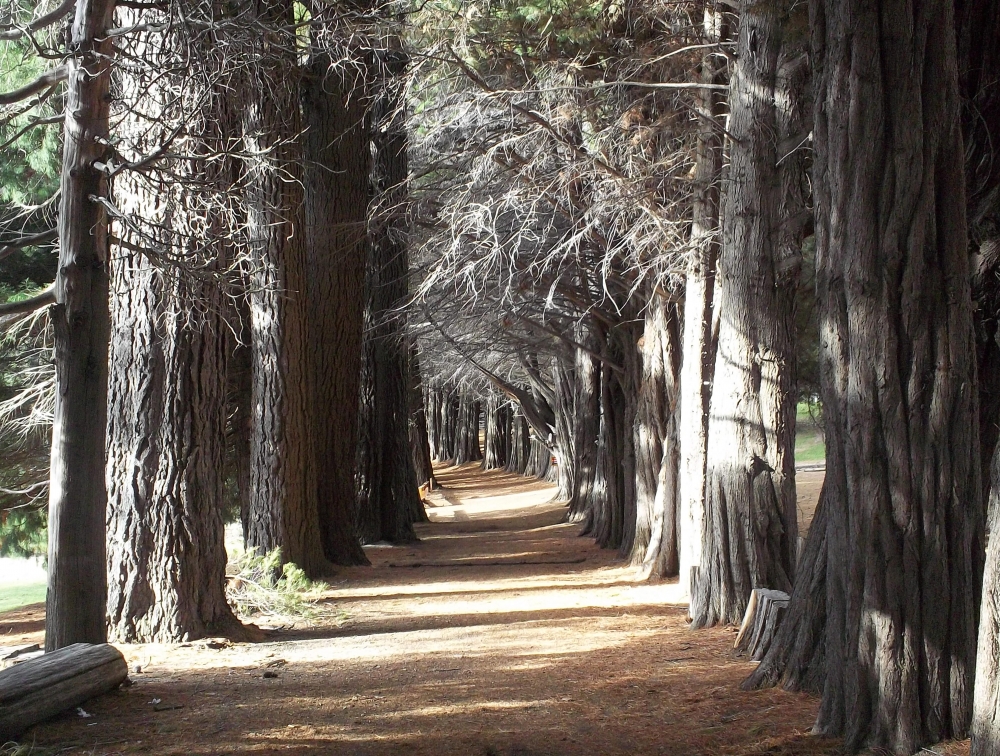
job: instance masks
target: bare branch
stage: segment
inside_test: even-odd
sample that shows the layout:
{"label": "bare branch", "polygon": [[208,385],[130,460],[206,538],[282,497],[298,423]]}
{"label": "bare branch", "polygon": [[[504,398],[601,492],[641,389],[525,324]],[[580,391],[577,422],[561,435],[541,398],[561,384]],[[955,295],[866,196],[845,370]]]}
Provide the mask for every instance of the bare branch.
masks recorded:
{"label": "bare branch", "polygon": [[18,315],[32,312],[55,302],[55,287],[54,284],[38,294],[21,301],[9,302],[0,304],[0,316],[14,315]]}
{"label": "bare branch", "polygon": [[44,73],[32,82],[16,90],[0,94],[0,106],[11,105],[22,101],[67,78],[68,74],[68,69],[64,64]]}

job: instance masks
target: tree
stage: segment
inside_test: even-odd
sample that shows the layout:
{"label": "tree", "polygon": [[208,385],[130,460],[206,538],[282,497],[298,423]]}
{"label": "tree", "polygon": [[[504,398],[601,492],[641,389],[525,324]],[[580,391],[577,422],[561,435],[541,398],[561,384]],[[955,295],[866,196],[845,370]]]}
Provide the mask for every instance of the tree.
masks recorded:
{"label": "tree", "polygon": [[365,46],[342,49],[338,35],[338,20],[334,9],[313,3],[309,58],[302,93],[305,132],[302,141],[305,160],[305,228],[308,274],[303,291],[308,292],[308,360],[312,385],[313,440],[317,478],[316,483],[324,552],[330,561],[341,565],[368,564],[355,532],[359,386],[365,299],[365,269],[368,256],[367,219],[371,162],[369,107],[371,94]]}
{"label": "tree", "polygon": [[108,217],[103,203],[108,195],[108,177],[101,168],[107,157],[110,100],[109,91],[114,45],[106,31],[112,27],[115,0],[78,0],[67,40],[65,125],[59,216],[59,263],[51,315],[54,331],[56,377],[50,476],[48,574],[45,647],[48,652],[78,642],[100,643],[106,639],[105,511],[107,496],[104,478],[109,322]]}
{"label": "tree", "polygon": [[[119,170],[113,186],[118,217],[113,251],[112,308],[113,335],[110,358],[108,444],[108,623],[113,638],[121,642],[173,642],[213,635],[247,636],[225,598],[226,566],[223,515],[226,373],[226,331],[223,283],[232,248],[226,194],[232,186],[232,160],[222,157],[232,152],[235,135],[229,80],[223,73],[225,61],[212,51],[224,49],[218,34],[199,32],[221,19],[201,15],[207,8],[190,3],[163,11],[125,9],[118,21],[137,30],[119,36],[119,50],[126,49],[130,63],[116,75],[118,97],[129,105],[115,128],[116,150],[141,169]],[[169,148],[171,157],[148,164],[151,157]]]}
{"label": "tree", "polygon": [[[732,139],[723,205],[722,241],[716,277],[718,329],[706,459],[706,486],[701,558],[689,612],[695,627],[741,621],[753,587],[789,590],[794,572],[798,537],[794,478],[795,392],[794,301],[798,283],[804,214],[803,193],[793,188],[798,164],[788,152],[802,139],[805,66],[794,15],[772,3],[744,2],[741,6],[737,45],[737,61],[732,74],[728,127]],[[781,174],[792,171],[791,181]]]}
{"label": "tree", "polygon": [[249,302],[252,339],[252,413],[250,492],[246,530],[247,546],[267,552],[280,547],[284,561],[294,562],[310,576],[327,575],[331,570],[320,531],[328,512],[318,509],[317,471],[313,461],[312,378],[309,368],[310,352],[307,291],[310,279],[304,230],[298,89],[294,36],[287,32],[292,26],[292,4],[283,0],[255,0],[247,10],[250,15],[246,42],[248,59],[256,61],[252,77],[245,82],[242,130],[247,158],[244,196],[248,245],[251,265]]}
{"label": "tree", "polygon": [[771,679],[815,680],[819,664],[823,697],[815,731],[844,737],[846,748],[879,747],[900,754],[912,754],[931,741],[965,735],[970,725],[979,579],[982,568],[983,534],[976,414],[976,379],[965,215],[954,31],[951,3],[930,1],[908,6],[832,0],[813,3],[811,17],[815,104],[813,188],[815,200],[819,313],[823,327],[821,375],[827,450],[826,479],[785,622],[797,634],[782,652],[780,636],[764,661]]}
{"label": "tree", "polygon": [[[680,476],[678,496],[680,545],[679,550],[679,584],[688,597],[694,595],[694,585],[703,557],[701,548],[705,511],[705,485],[709,408],[716,349],[714,328],[715,292],[720,204],[720,179],[723,161],[723,136],[718,125],[725,106],[725,97],[719,87],[724,86],[727,70],[717,51],[709,49],[700,61],[700,83],[707,85],[699,90],[695,107],[699,117],[692,202],[691,253],[687,261],[684,292],[683,352],[679,391],[679,438]],[[715,2],[706,2],[703,11],[704,36],[708,44],[722,44],[729,37],[729,21]]]}
{"label": "tree", "polygon": [[385,49],[377,52],[380,74],[372,113],[373,201],[369,256],[366,280],[367,304],[361,391],[358,455],[358,531],[367,543],[378,541],[404,542],[417,540],[411,523],[427,519],[419,495],[409,440],[409,412],[410,351],[404,308],[408,299],[408,242],[407,213],[408,161],[402,90],[408,61],[394,29],[387,34]]}

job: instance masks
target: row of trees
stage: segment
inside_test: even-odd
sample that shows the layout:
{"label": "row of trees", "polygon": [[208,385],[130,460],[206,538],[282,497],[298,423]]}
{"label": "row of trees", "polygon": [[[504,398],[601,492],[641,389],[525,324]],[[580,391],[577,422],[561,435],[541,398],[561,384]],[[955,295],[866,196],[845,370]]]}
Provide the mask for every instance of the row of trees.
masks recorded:
{"label": "row of trees", "polygon": [[[997,488],[979,472],[997,446],[996,333],[1000,111],[999,10],[992,0],[716,2],[587,6],[567,2],[397,5],[169,0],[159,3],[71,0],[30,8],[11,3],[4,36],[39,72],[5,97],[9,129],[51,129],[54,98],[64,97],[57,229],[42,204],[7,224],[13,256],[59,237],[54,287],[0,310],[6,318],[48,305],[55,362],[50,484],[47,648],[111,635],[122,640],[170,640],[214,633],[248,636],[225,601],[224,511],[234,501],[248,547],[280,552],[315,577],[365,560],[361,542],[410,540],[423,512],[416,487],[434,484],[430,460],[472,462],[553,479],[570,518],[649,577],[680,576],[694,628],[740,621],[753,587],[789,589],[793,599],[776,641],[747,685],[776,684],[823,693],[817,730],[902,754],[973,728],[975,754],[1000,750],[1000,656],[995,651],[1000,549],[986,536]],[[828,471],[817,515],[804,540],[797,529],[794,450],[796,401],[822,394]]]}

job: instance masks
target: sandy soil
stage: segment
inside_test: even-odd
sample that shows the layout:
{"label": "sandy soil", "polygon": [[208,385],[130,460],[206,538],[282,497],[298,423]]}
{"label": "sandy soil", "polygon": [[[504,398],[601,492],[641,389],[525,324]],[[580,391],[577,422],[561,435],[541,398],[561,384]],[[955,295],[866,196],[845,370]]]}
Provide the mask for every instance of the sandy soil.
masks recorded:
{"label": "sandy soil", "polygon": [[[130,663],[132,685],[86,704],[87,718],[69,714],[28,731],[21,740],[60,753],[113,754],[310,754],[446,756],[831,754],[837,744],[808,735],[818,705],[814,698],[775,691],[744,693],[737,687],[753,665],[731,655],[733,629],[688,631],[676,583],[635,584],[633,572],[577,534],[580,527],[561,523],[564,508],[550,501],[551,486],[468,466],[441,471],[445,490],[430,495],[430,523],[419,527],[420,543],[404,547],[367,547],[373,567],[343,570],[325,596],[326,615],[297,626],[272,631],[265,643],[231,645],[219,642],[121,647]],[[43,618],[40,605],[0,616],[0,645],[41,640]]]}

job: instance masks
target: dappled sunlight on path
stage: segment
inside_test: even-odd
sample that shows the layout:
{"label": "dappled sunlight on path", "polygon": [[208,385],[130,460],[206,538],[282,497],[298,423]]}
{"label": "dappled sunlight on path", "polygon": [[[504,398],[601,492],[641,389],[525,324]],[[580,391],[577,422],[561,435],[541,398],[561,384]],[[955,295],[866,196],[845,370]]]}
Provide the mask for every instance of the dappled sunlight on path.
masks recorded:
{"label": "dappled sunlight on path", "polygon": [[429,495],[429,523],[417,525],[420,543],[365,547],[373,566],[343,569],[323,594],[324,615],[270,632],[267,641],[255,644],[198,643],[124,647],[135,684],[87,705],[91,718],[67,717],[34,729],[28,737],[39,744],[96,754],[300,754],[480,756],[695,754],[830,754],[833,744],[806,735],[816,711],[815,699],[773,691],[742,693],[737,687],[752,665],[731,657],[732,629],[689,632],[675,581],[636,584],[634,572],[578,534],[581,526],[564,523],[565,506],[552,500],[552,485],[470,465],[437,471],[446,488]]}

